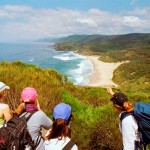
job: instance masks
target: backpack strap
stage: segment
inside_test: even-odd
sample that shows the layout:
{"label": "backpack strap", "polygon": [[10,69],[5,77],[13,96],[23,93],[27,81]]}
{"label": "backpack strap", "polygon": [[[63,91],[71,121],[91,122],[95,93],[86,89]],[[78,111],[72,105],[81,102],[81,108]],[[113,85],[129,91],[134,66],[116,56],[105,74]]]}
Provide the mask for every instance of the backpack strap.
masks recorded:
{"label": "backpack strap", "polygon": [[41,141],[42,137],[38,136],[38,137],[35,143],[34,144],[34,148],[36,148],[38,146]]}
{"label": "backpack strap", "polygon": [[32,112],[27,112],[24,114],[22,116],[22,114],[18,117],[26,121],[27,123],[30,118],[36,111],[30,111]]}
{"label": "backpack strap", "polygon": [[71,140],[65,145],[65,147],[61,150],[71,150],[71,149],[75,144],[75,142]]}
{"label": "backpack strap", "polygon": [[[32,115],[36,112],[38,111],[30,111],[32,112],[27,112],[21,116],[22,120],[23,118],[27,123],[28,121]],[[37,139],[35,143],[34,141],[34,146],[32,147],[36,148],[39,144],[41,140],[41,137],[39,135]]]}
{"label": "backpack strap", "polygon": [[[28,121],[35,112],[38,112],[36,111],[32,111],[30,112],[26,112],[25,114],[21,115],[20,114],[20,118],[26,121],[27,123]],[[33,146],[34,144],[33,148],[35,149],[39,144],[41,140],[41,137],[39,135],[37,139],[35,143],[34,141],[34,143]]]}
{"label": "backpack strap", "polygon": [[[126,112],[124,112],[121,114],[120,121],[120,126],[122,129],[122,120],[128,116],[133,115],[134,117],[134,112],[128,112],[130,113]],[[140,131],[139,130],[140,137],[140,141],[135,141],[135,145],[136,149],[142,150],[142,141],[141,143],[142,139],[142,136]],[[146,150],[145,148],[144,150]],[[135,117],[135,119],[136,119],[136,118]]]}
{"label": "backpack strap", "polygon": [[127,113],[128,112],[124,112],[121,114],[120,121],[120,126],[122,129],[122,120],[128,116],[131,115],[133,115],[133,112]]}

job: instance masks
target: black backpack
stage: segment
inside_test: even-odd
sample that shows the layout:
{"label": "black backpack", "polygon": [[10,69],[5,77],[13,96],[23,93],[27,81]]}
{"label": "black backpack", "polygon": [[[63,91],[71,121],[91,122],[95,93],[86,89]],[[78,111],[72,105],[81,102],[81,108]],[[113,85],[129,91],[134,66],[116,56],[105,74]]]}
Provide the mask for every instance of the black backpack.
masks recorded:
{"label": "black backpack", "polygon": [[[142,143],[144,146],[144,150],[146,150],[146,147],[149,143],[150,145],[150,103],[142,102],[136,102],[134,105],[134,111],[129,113],[125,112],[121,114],[121,118],[120,119],[122,123],[122,120],[126,117],[130,115],[133,115],[135,118],[137,122],[138,126],[138,127],[140,134],[141,150],[142,148]],[[139,146],[140,148],[140,145]]]}
{"label": "black backpack", "polygon": [[24,115],[20,117],[16,115],[15,115],[6,123],[4,125],[1,129],[0,127],[0,150],[23,150],[28,146],[29,146],[31,150],[33,150],[35,149],[35,145],[31,137],[31,136],[28,131],[27,124],[28,119],[36,112],[26,112],[25,115]]}

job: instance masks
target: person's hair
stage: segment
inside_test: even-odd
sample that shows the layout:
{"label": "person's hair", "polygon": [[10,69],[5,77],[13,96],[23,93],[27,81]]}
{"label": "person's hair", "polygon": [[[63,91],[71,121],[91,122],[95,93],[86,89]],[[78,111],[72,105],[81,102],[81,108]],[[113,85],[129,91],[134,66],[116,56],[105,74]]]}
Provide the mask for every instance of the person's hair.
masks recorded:
{"label": "person's hair", "polygon": [[123,105],[124,106],[120,106],[116,104],[113,105],[118,109],[122,111],[131,112],[134,110],[134,106],[133,103],[126,101],[128,102],[124,102]]}
{"label": "person's hair", "polygon": [[60,141],[63,137],[70,137],[71,135],[71,131],[69,127],[68,128],[68,124],[69,122],[64,120],[64,119],[59,118],[59,119],[54,120],[52,127],[52,128],[49,135],[45,137],[47,138],[45,139],[51,140],[49,139],[59,138]]}
{"label": "person's hair", "polygon": [[123,108],[126,112],[130,112],[133,111],[134,107],[133,103],[129,102],[125,102],[124,101]]}
{"label": "person's hair", "polygon": [[0,92],[0,100],[3,99],[5,94],[4,95],[4,90]]}
{"label": "person's hair", "polygon": [[25,103],[21,103],[15,110],[13,113],[18,115],[22,114],[25,110]]}

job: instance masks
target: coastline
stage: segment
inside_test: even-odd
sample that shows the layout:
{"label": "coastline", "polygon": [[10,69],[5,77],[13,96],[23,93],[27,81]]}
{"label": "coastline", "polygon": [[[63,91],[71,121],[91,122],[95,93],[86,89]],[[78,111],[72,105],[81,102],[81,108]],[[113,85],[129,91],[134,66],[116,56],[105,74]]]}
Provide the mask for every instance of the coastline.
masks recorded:
{"label": "coastline", "polygon": [[128,61],[124,62],[110,63],[103,62],[98,60],[98,58],[101,56],[86,56],[87,60],[88,59],[92,62],[93,66],[93,72],[90,76],[89,79],[89,83],[85,86],[101,87],[116,87],[117,89],[118,85],[112,81],[114,70],[122,64],[127,62]]}

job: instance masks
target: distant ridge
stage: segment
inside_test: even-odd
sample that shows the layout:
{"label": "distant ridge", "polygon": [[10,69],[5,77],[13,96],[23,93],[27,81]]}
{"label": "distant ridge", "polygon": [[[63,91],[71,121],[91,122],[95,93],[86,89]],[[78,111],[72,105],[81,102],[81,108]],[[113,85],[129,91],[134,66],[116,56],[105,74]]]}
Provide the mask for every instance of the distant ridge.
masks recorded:
{"label": "distant ridge", "polygon": [[140,40],[150,42],[150,33],[130,33],[130,34],[114,35],[101,35],[97,34],[89,35],[71,35],[66,37],[58,38],[45,38],[37,40],[37,42],[53,42],[57,43],[66,42],[75,42],[79,43],[94,42],[106,42],[115,41],[113,42],[118,41],[131,41],[129,40],[136,41],[134,40],[138,41],[142,41]]}

